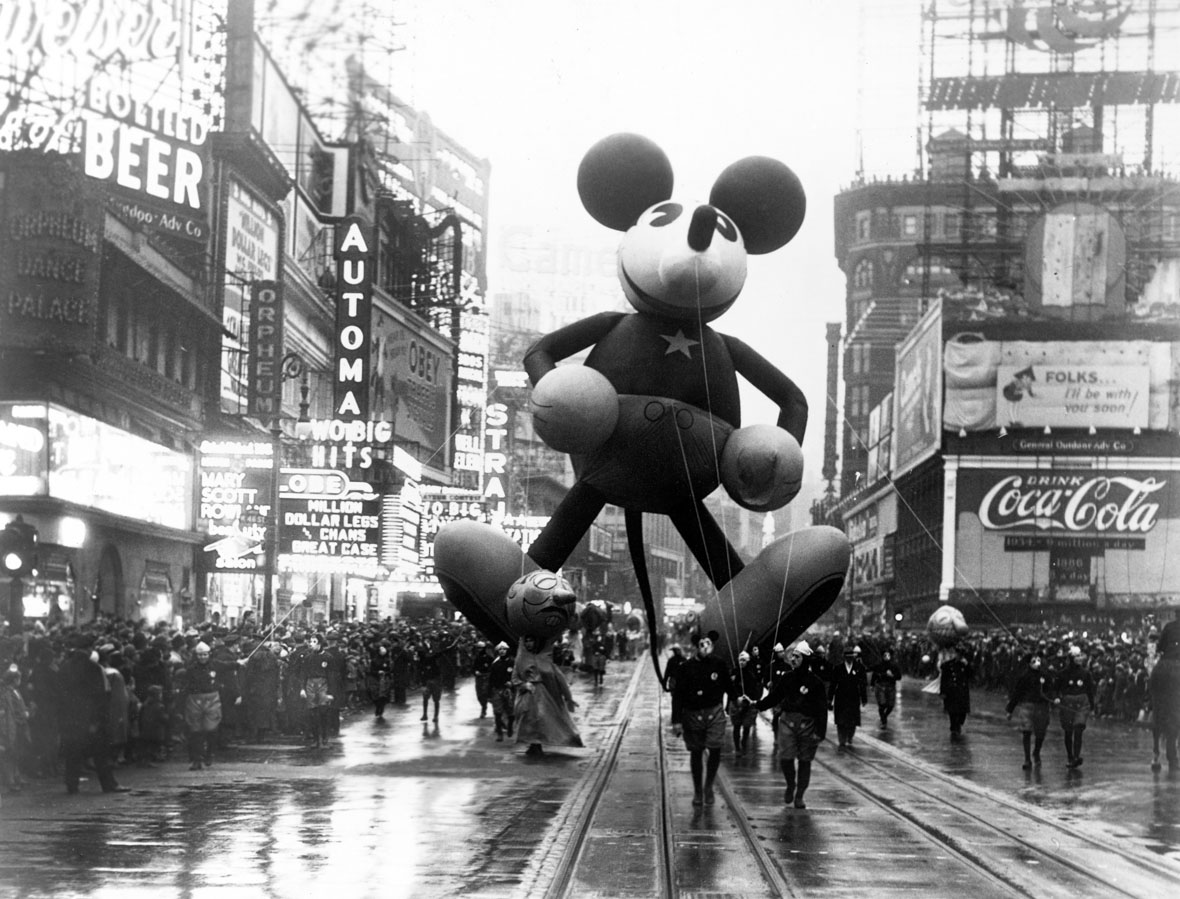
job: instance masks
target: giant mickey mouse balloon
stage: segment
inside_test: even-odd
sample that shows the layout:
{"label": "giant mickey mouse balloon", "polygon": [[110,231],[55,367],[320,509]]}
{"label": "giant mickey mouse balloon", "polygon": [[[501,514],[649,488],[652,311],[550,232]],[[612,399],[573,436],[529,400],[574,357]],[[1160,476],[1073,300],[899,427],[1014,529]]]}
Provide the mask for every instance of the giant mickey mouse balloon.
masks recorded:
{"label": "giant mickey mouse balloon", "polygon": [[[607,502],[624,508],[634,556],[643,512],[666,513],[718,590],[701,615],[701,628],[725,634],[720,651],[734,660],[743,645],[772,637],[785,643],[801,633],[832,604],[843,583],[850,553],[843,533],[828,527],[807,527],[774,541],[746,565],[704,505],[704,498],[720,485],[742,506],[761,512],[781,508],[798,493],[808,404],[795,384],[748,345],[707,325],[734,305],[745,282],[748,256],[772,252],[791,240],[803,221],[806,197],[790,168],[771,158],[750,157],[732,164],[717,178],[707,202],[674,199],[672,168],[667,156],[650,139],[617,133],[589,149],[578,171],[577,187],[585,209],[601,224],[624,233],[617,255],[621,290],[636,311],[599,313],[544,336],[527,353],[523,363],[534,386],[530,403],[537,432],[551,447],[570,453],[577,480],[526,555],[495,527],[462,521],[443,527],[435,541],[435,566],[445,594],[491,638],[520,636],[514,581],[535,569],[558,571]],[[779,406],[777,424],[741,427],[738,374]],[[557,363],[589,348],[583,365]]]}

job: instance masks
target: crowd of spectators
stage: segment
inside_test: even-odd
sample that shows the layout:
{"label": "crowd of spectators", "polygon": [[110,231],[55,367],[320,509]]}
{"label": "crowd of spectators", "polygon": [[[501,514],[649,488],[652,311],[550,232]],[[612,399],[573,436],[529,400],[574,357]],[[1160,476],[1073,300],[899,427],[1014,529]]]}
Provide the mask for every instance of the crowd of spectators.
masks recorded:
{"label": "crowd of spectators", "polygon": [[[1065,627],[1021,627],[971,632],[960,641],[960,648],[970,663],[971,687],[1008,694],[1032,654],[1041,655],[1048,670],[1053,672],[1065,667],[1070,647],[1077,646],[1082,651],[1082,664],[1089,672],[1096,686],[1096,716],[1128,723],[1145,720],[1150,710],[1148,682],[1154,660],[1158,630],[1151,618],[1138,626],[1126,629],[1084,630]],[[923,632],[911,631],[890,638],[882,634],[869,635],[863,642],[872,646],[892,646],[904,674],[929,679],[937,675],[938,649]]]}
{"label": "crowd of spectators", "polygon": [[[202,646],[221,675],[218,685],[222,713],[217,735],[218,747],[254,741],[307,739],[310,732],[298,672],[310,638],[318,634],[339,675],[332,710],[337,733],[341,712],[372,706],[370,670],[379,666],[385,672],[393,704],[404,705],[421,684],[419,661],[431,655],[444,690],[455,690],[456,679],[471,673],[473,659],[484,640],[471,625],[437,619],[364,623],[289,624],[267,629],[249,622],[233,629],[210,623],[180,629],[163,624],[105,619],[79,626],[33,624],[21,635],[0,639],[0,791],[16,791],[30,778],[56,777],[61,773],[64,720],[75,713],[77,700],[60,674],[70,655],[89,656],[106,674],[104,737],[113,764],[153,767],[172,758],[185,756],[184,696],[186,676]],[[372,665],[379,653],[383,664]],[[407,702],[417,702],[416,691]]]}

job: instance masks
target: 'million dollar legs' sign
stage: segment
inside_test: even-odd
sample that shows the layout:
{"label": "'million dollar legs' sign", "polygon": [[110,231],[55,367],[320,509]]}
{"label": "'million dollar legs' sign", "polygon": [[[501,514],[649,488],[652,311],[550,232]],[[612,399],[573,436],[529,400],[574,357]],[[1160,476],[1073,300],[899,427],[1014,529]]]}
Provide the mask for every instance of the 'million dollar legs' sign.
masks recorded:
{"label": "'million dollar legs' sign", "polygon": [[334,418],[344,420],[366,419],[368,415],[368,390],[371,346],[371,302],[374,262],[371,250],[371,229],[360,217],[350,215],[337,226],[335,248],[338,273],[338,286],[335,338],[334,391]]}

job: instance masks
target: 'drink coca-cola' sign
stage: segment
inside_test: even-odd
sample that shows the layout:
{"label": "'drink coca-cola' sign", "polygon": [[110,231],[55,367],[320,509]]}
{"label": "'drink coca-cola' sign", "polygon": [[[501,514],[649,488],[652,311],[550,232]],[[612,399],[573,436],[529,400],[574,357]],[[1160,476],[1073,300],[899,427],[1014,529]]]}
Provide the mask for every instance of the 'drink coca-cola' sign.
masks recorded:
{"label": "'drink coca-cola' sign", "polygon": [[961,470],[958,480],[957,504],[959,512],[975,515],[984,532],[1034,532],[1064,535],[1097,536],[1105,538],[1142,537],[1151,533],[1167,519],[1180,517],[1180,472],[1161,470],[1066,469],[1044,470],[1014,469]]}

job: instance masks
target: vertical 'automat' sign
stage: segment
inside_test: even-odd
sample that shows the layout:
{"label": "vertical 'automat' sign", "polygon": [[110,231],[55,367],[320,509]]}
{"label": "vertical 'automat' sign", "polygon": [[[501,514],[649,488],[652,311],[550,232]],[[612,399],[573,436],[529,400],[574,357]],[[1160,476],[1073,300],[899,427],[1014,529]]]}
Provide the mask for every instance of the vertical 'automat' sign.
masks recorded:
{"label": "vertical 'automat' sign", "polygon": [[338,286],[335,337],[334,390],[334,418],[342,420],[367,419],[371,345],[371,304],[374,261],[371,251],[371,230],[360,217],[348,216],[337,226],[335,248],[338,276]]}

